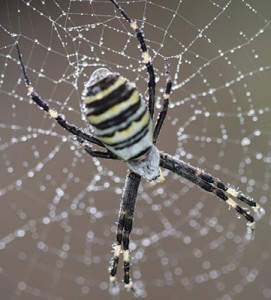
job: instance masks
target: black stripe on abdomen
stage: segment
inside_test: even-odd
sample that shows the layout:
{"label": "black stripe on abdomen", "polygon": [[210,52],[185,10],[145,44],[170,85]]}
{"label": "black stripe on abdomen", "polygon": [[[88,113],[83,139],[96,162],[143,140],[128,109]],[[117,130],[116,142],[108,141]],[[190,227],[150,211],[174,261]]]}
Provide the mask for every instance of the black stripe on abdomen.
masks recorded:
{"label": "black stripe on abdomen", "polygon": [[95,128],[99,129],[100,130],[108,129],[109,128],[125,122],[130,117],[137,112],[141,105],[141,103],[139,100],[138,102],[130,106],[123,111],[119,112],[119,114],[115,116],[97,124],[95,124]]}

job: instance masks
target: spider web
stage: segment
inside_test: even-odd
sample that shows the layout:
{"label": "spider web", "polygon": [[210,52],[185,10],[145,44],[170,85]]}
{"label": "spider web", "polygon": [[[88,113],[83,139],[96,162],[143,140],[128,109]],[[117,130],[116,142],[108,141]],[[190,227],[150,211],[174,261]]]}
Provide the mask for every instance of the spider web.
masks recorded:
{"label": "spider web", "polygon": [[[157,76],[157,110],[161,107],[161,92],[165,85],[164,70],[164,58],[169,59],[173,83],[173,90],[169,112],[158,143],[160,149],[202,168],[250,195],[266,209],[266,215],[257,225],[255,239],[249,243],[245,238],[246,222],[215,197],[198,189],[193,185],[165,171],[166,182],[153,186],[143,180],[140,186],[133,230],[131,237],[132,276],[141,296],[151,299],[161,298],[176,299],[198,299],[202,294],[208,299],[260,299],[271,298],[270,268],[270,207],[269,203],[271,167],[270,105],[271,51],[271,5],[269,0],[256,1],[186,0],[159,1],[139,0],[135,1],[119,1],[130,17],[135,18],[144,31]],[[81,115],[81,93],[84,83],[97,67],[106,67],[120,73],[135,82],[141,92],[146,94],[147,76],[135,38],[129,26],[108,0],[86,1],[17,1],[1,1],[0,38],[1,144],[0,233],[0,254],[1,294],[3,299],[88,299],[95,297],[106,299],[134,299],[133,295],[123,291],[123,284],[119,285],[120,293],[108,289],[108,268],[121,194],[127,169],[124,163],[93,158],[87,155],[71,136],[40,110],[28,99],[16,53],[15,40],[19,42],[29,77],[39,94],[70,121],[81,127],[88,127]],[[121,282],[122,271],[120,266],[117,279]]]}

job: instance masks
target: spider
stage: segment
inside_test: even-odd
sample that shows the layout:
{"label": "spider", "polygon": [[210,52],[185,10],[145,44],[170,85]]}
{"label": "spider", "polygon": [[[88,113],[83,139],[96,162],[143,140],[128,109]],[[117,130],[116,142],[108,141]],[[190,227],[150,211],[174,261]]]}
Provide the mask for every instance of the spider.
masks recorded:
{"label": "spider", "polygon": [[[82,96],[84,103],[84,112],[87,119],[94,130],[95,136],[87,133],[67,121],[64,116],[59,114],[53,109],[35,91],[28,77],[22,58],[18,43],[16,45],[20,64],[28,91],[28,96],[40,107],[59,123],[58,124],[75,136],[77,140],[88,154],[94,157],[124,161],[129,167],[122,196],[118,218],[116,234],[116,241],[113,245],[113,256],[109,267],[111,285],[115,287],[117,270],[120,255],[123,255],[124,284],[127,290],[135,291],[130,274],[130,256],[129,244],[139,184],[142,176],[149,181],[164,181],[160,167],[167,169],[193,183],[202,189],[213,194],[219,199],[223,200],[239,214],[247,220],[247,237],[252,238],[255,226],[255,219],[250,213],[249,207],[253,210],[257,218],[264,214],[264,210],[252,199],[204,171],[157,149],[155,145],[167,113],[172,84],[167,60],[165,66],[166,87],[163,97],[163,106],[158,116],[153,130],[153,118],[155,102],[155,73],[142,30],[137,25],[136,21],[130,18],[115,0],[109,0],[126,21],[128,21],[138,41],[148,76],[148,100],[146,104],[135,85],[119,74],[104,68],[95,70],[86,84]],[[238,205],[234,198],[247,205],[247,210]],[[104,148],[105,152],[93,149],[92,144]]]}

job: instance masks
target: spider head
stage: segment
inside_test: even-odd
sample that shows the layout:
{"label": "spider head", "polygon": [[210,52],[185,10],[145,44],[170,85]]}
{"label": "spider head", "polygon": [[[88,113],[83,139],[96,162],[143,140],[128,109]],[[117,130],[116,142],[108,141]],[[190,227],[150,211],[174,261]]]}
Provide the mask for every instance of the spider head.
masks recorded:
{"label": "spider head", "polygon": [[157,180],[163,181],[163,177],[161,171],[159,167],[160,159],[160,153],[158,149],[153,145],[152,146],[143,159],[139,160],[132,160],[126,161],[127,164],[130,170],[131,170],[139,175],[144,177],[147,181],[151,182]]}

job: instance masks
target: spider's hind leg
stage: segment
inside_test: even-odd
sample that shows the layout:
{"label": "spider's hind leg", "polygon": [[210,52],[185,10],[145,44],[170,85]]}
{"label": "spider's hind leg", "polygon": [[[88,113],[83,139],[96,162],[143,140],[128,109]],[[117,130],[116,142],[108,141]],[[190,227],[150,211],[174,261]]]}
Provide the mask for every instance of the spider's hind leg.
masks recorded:
{"label": "spider's hind leg", "polygon": [[[64,116],[59,114],[56,110],[52,109],[47,102],[40,97],[35,91],[33,86],[32,86],[26,71],[25,65],[24,65],[21,52],[18,43],[16,43],[16,46],[19,60],[20,64],[23,74],[25,82],[26,85],[28,90],[28,94],[35,103],[57,121],[60,126],[82,140],[86,140],[87,141],[95,144],[99,146],[104,147],[103,143],[93,136],[84,132],[80,129],[74,125],[66,121]],[[89,154],[91,154],[90,151]]]}
{"label": "spider's hind leg", "polygon": [[163,97],[164,98],[163,105],[162,109],[159,114],[155,126],[153,137],[153,143],[155,144],[157,141],[159,134],[164,122],[168,109],[170,95],[172,86],[172,82],[169,68],[169,64],[167,60],[165,62],[165,68],[166,82],[166,86],[165,91]]}
{"label": "spider's hind leg", "polygon": [[149,111],[151,118],[153,118],[155,101],[155,86],[156,86],[154,69],[151,60],[151,58],[148,52],[148,48],[145,41],[143,32],[142,31],[138,26],[135,20],[132,20],[120,6],[115,0],[110,0],[115,6],[117,9],[122,15],[129,23],[131,28],[133,29],[137,39],[142,53],[143,61],[146,67],[148,75],[149,75],[148,82],[148,95],[149,93],[148,101],[148,105]]}
{"label": "spider's hind leg", "polygon": [[76,138],[77,142],[82,146],[87,153],[93,157],[108,159],[118,159],[113,153],[108,150],[106,151],[101,151],[93,150],[89,143],[85,140],[77,136]]}

